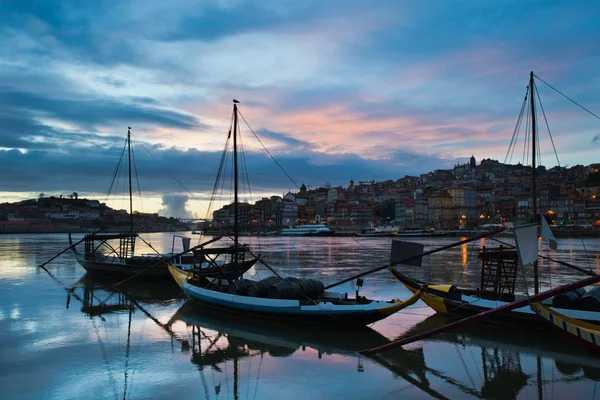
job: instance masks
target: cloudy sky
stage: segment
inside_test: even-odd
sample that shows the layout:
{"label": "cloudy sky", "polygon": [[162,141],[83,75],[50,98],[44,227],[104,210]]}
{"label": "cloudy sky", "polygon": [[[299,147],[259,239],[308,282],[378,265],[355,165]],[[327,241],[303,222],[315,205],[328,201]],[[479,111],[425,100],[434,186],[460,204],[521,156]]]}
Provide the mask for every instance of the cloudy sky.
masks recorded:
{"label": "cloudy sky", "polygon": [[[76,193],[105,200],[130,125],[132,129],[136,164],[143,199],[135,208],[167,214],[195,213],[202,216],[214,183],[230,122],[232,97],[241,101],[240,110],[262,141],[296,183],[316,187],[328,183],[346,185],[349,180],[389,179],[451,167],[474,154],[477,159],[492,157],[504,161],[531,70],[542,79],[600,116],[600,6],[596,0],[562,1],[547,0],[365,1],[270,0],[252,1],[126,0],[116,1],[0,0],[0,201],[11,201],[45,194]],[[538,81],[538,88],[562,165],[598,163],[600,122]],[[275,165],[243,123],[242,132],[253,201],[268,193],[280,194],[296,187]],[[550,167],[556,164],[545,127],[541,132],[542,163]],[[525,161],[518,150],[510,162]]]}

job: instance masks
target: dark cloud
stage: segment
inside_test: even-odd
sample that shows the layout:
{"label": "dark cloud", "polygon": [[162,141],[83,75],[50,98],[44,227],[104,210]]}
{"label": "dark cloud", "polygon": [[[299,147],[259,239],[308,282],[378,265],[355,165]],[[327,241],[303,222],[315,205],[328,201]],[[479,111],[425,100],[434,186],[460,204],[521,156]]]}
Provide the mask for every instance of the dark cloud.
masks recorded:
{"label": "dark cloud", "polygon": [[234,5],[226,8],[215,3],[201,8],[196,15],[187,15],[168,33],[161,37],[160,40],[173,41],[199,39],[205,41],[212,41],[246,32],[257,31],[265,31],[283,24],[287,20],[270,8],[260,6],[260,3],[253,2],[242,5]]}
{"label": "dark cloud", "polygon": [[286,147],[285,150],[293,150],[306,149],[311,147],[311,143],[294,138],[287,134],[278,132],[271,131],[267,129],[261,129],[256,132],[259,139],[267,138],[282,143]]}
{"label": "dark cloud", "polygon": [[[197,4],[176,0],[167,4],[129,0],[121,2],[60,0],[3,0],[0,21],[0,146],[0,158],[2,191],[53,191],[104,192],[108,187],[115,164],[121,152],[127,126],[133,126],[134,133],[165,128],[203,134],[203,142],[211,135],[208,124],[184,109],[209,115],[220,100],[245,94],[244,105],[259,109],[267,120],[256,133],[275,145],[274,156],[296,183],[346,185],[349,179],[392,179],[452,166],[454,159],[476,146],[507,146],[523,96],[529,70],[533,69],[590,109],[597,110],[597,46],[599,9],[593,0],[576,2],[504,0],[492,3],[461,0],[454,3],[381,1],[375,4],[358,1],[320,2],[243,1]],[[220,152],[197,149],[185,150],[143,142],[168,173],[143,149],[135,147],[136,163],[142,193],[159,194],[185,192],[169,175],[175,176],[192,192],[211,192],[221,157]],[[351,137],[379,159],[349,153],[357,144],[348,141],[323,145],[295,139],[315,132],[291,132],[268,121],[267,107],[274,113],[308,114],[331,110],[340,121],[359,120],[365,128]],[[256,190],[277,191],[294,186],[265,153],[246,151],[247,178]],[[216,45],[244,43],[239,52],[257,56],[238,60],[244,68],[229,73],[230,55],[215,54]],[[316,73],[310,77],[285,76],[270,83],[268,72],[278,73],[303,62]],[[395,121],[402,117],[416,125],[400,132],[386,126],[369,129],[368,122]],[[567,127],[567,134],[598,131],[570,121],[552,125],[553,130]],[[545,100],[544,107],[549,116],[562,110],[556,100]],[[263,48],[271,49],[284,38],[286,47],[276,54],[261,54]],[[183,135],[170,138],[170,143],[190,147]],[[266,74],[268,84],[255,84],[266,77],[244,73],[246,68]],[[180,205],[184,197],[167,198],[164,207]],[[298,50],[308,45],[315,53],[315,60],[302,60],[312,55]],[[237,39],[257,32],[257,43]],[[421,139],[423,127],[440,126]],[[272,57],[272,65],[254,68]]]}
{"label": "dark cloud", "polygon": [[[299,185],[304,183],[316,186],[329,182],[335,185],[346,185],[350,177],[369,179],[396,179],[406,174],[419,174],[430,168],[447,164],[447,160],[405,152],[396,152],[391,158],[383,160],[369,160],[353,154],[332,155],[307,150],[274,155],[285,172],[264,152],[245,151],[243,159],[241,178],[242,183],[241,191],[247,194],[272,191],[278,192],[287,188],[294,189],[296,185],[287,178],[286,173]],[[25,152],[14,150],[0,150],[0,164],[6,167],[0,179],[0,186],[7,191],[13,191],[101,193],[107,193],[118,160],[122,150],[122,141],[109,148],[93,147],[85,150],[85,156],[81,153],[66,153],[50,152],[38,149]],[[138,145],[134,146],[135,167],[134,188],[139,183],[142,194],[155,194],[191,192],[212,192],[221,157],[221,152],[204,152],[193,149],[185,151],[170,148],[160,150],[158,146],[144,145],[147,151]],[[228,157],[222,173],[223,181],[217,192],[230,192],[232,171],[232,157]],[[122,168],[114,187],[124,187],[126,174]],[[177,204],[179,198],[168,199],[166,204]]]}
{"label": "dark cloud", "polygon": [[0,87],[0,108],[40,113],[44,116],[56,118],[62,121],[67,121],[88,129],[92,129],[102,126],[120,126],[133,125],[137,123],[150,124],[186,129],[195,128],[206,128],[206,125],[202,124],[193,116],[182,113],[135,103],[128,103],[108,98],[100,99],[87,99],[82,96],[73,96],[80,99],[67,99],[47,97],[30,92],[26,92]]}
{"label": "dark cloud", "polygon": [[343,1],[343,10],[336,4],[314,0],[310,0],[299,2],[281,2],[276,0],[257,2],[249,1],[230,4],[211,2],[197,8],[180,19],[178,23],[162,35],[155,36],[156,39],[168,41],[199,40],[210,42],[247,33],[264,32],[308,32],[323,25],[331,24],[358,10],[367,10],[372,7],[359,1],[347,0]]}
{"label": "dark cloud", "polygon": [[71,0],[61,1],[50,0],[46,1],[31,1],[9,0],[3,2],[3,9],[10,11],[0,14],[0,22],[5,30],[12,30],[26,32],[32,39],[36,41],[38,46],[34,51],[39,56],[64,50],[68,52],[73,61],[79,62],[84,60],[103,65],[112,65],[124,63],[134,64],[143,55],[127,35],[123,34],[126,30],[126,25],[118,26],[125,20],[109,17],[110,11],[115,4],[107,1],[80,2]]}

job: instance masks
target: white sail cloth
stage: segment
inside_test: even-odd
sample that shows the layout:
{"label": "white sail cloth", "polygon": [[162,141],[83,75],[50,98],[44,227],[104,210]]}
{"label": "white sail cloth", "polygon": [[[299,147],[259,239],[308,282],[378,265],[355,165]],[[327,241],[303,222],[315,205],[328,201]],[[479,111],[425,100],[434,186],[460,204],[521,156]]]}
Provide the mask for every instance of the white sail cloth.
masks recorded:
{"label": "white sail cloth", "polygon": [[549,244],[550,249],[556,250],[557,248],[557,242],[544,216],[542,214],[540,217],[540,235],[543,239],[547,239]]}
{"label": "white sail cloth", "polygon": [[538,246],[537,223],[518,226],[514,230],[515,239],[520,259],[523,266],[530,264],[536,261],[538,257]]}

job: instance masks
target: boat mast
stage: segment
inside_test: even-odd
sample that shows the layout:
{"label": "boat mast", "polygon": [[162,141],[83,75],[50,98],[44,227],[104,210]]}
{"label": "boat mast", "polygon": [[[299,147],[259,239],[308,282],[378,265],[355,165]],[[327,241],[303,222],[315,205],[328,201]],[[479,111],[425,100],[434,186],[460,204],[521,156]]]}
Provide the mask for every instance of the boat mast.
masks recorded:
{"label": "boat mast", "polygon": [[129,179],[129,202],[130,208],[129,206],[130,224],[130,233],[133,237],[133,225],[132,202],[132,188],[131,165],[131,148],[130,133],[131,127],[128,127],[128,133],[127,137],[128,147],[128,157]]}
{"label": "boat mast", "polygon": [[[532,203],[533,219],[534,223],[537,223],[537,199],[536,176],[536,152],[537,148],[536,143],[536,123],[535,104],[534,81],[534,74],[532,70],[530,73],[529,89],[530,93],[531,121],[531,135],[532,157]],[[537,260],[533,264],[534,286],[534,294],[539,294],[539,273]]]}
{"label": "boat mast", "polygon": [[[234,171],[234,248],[237,249],[238,247],[239,235],[239,223],[238,219],[239,215],[238,204],[238,169],[237,146],[237,138],[238,116],[237,103],[240,102],[234,99],[233,101],[234,105],[233,139],[233,149]],[[234,256],[234,265],[237,265],[237,253]]]}
{"label": "boat mast", "polygon": [[375,220],[375,193],[374,180],[372,180],[371,183],[372,198],[371,209],[371,215],[372,219],[371,223],[371,227],[374,228],[376,227]]}

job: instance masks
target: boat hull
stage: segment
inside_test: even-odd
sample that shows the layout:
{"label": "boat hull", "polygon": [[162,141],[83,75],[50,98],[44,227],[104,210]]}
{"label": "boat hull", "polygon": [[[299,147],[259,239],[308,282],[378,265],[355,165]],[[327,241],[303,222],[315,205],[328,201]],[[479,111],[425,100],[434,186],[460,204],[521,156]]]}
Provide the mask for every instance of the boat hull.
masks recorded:
{"label": "boat hull", "polygon": [[169,269],[174,278],[181,286],[185,294],[196,306],[207,307],[230,313],[266,319],[305,324],[317,324],[350,327],[362,327],[387,317],[392,314],[409,305],[407,301],[394,300],[389,302],[381,301],[371,301],[370,303],[356,304],[341,301],[345,304],[334,304],[330,302],[320,302],[316,304],[303,305],[299,300],[275,299],[244,296],[236,295],[198,287],[187,282],[188,274],[169,263]]}
{"label": "boat hull", "polygon": [[157,259],[153,262],[136,264],[128,263],[123,259],[115,258],[114,262],[104,262],[86,259],[84,254],[76,251],[73,251],[77,261],[86,271],[88,274],[98,276],[115,276],[128,277],[143,273],[144,276],[149,277],[161,277],[163,278],[169,276],[166,260],[157,265],[156,266]]}
{"label": "boat hull", "polygon": [[[133,262],[114,257],[114,262],[104,262],[86,259],[84,253],[72,250],[78,262],[90,275],[99,276],[119,276],[124,278],[138,275],[147,279],[154,278],[161,279],[171,275],[167,266],[169,257],[165,257],[164,261],[157,264],[159,257],[140,257],[140,259],[147,258],[149,261],[137,264]],[[219,278],[227,280],[233,280],[247,271],[258,261],[255,259],[251,259],[238,264],[236,269],[232,264],[226,264],[216,267],[201,268],[201,275],[208,278]]]}
{"label": "boat hull", "polygon": [[536,303],[531,303],[531,309],[545,321],[551,325],[556,329],[577,342],[581,346],[600,357],[600,325],[592,324],[581,321],[577,319],[571,318],[547,306]]}
{"label": "boat hull", "polygon": [[[450,285],[431,285],[424,290],[422,299],[425,303],[437,312],[450,315],[454,315],[464,317],[468,317],[511,303],[515,299],[506,299],[509,301],[495,300],[490,300],[479,297],[474,294],[466,294]],[[498,321],[517,324],[525,324],[535,326],[542,326],[546,323],[536,315],[529,306],[525,306],[495,316],[491,319]],[[564,315],[583,321],[596,324],[600,323],[600,312],[569,309],[555,309]],[[422,283],[407,276],[401,273],[395,268],[390,268],[392,275],[397,279],[406,287],[414,293],[421,289]]]}

